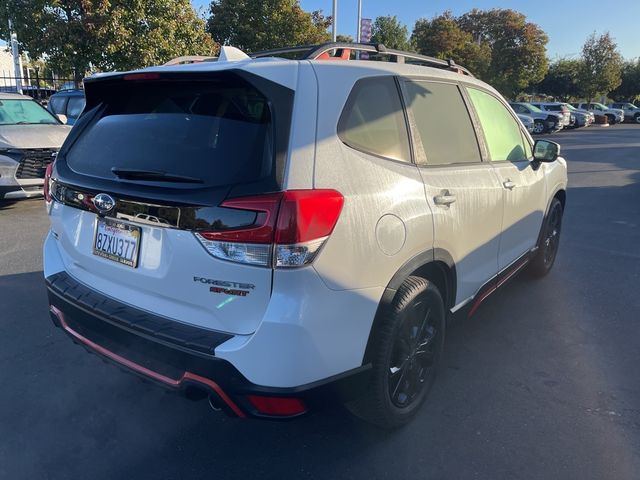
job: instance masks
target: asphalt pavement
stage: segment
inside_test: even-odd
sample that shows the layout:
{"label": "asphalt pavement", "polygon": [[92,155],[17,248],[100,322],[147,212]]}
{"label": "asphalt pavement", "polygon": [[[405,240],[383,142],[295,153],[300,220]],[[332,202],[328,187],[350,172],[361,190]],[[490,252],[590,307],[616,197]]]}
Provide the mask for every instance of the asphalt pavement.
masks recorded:
{"label": "asphalt pavement", "polygon": [[41,263],[41,246],[48,224],[41,199],[0,205],[0,479],[183,479],[187,478],[456,479],[640,479],[640,125],[621,125],[609,128],[594,127],[550,136],[561,144],[569,166],[569,191],[559,255],[553,272],[544,279],[531,281],[523,274],[485,302],[474,317],[449,326],[444,366],[429,398],[414,422],[399,431],[385,432],[356,420],[339,407],[285,423],[232,419],[210,410],[206,402],[193,402],[120,371],[72,343],[49,319]]}

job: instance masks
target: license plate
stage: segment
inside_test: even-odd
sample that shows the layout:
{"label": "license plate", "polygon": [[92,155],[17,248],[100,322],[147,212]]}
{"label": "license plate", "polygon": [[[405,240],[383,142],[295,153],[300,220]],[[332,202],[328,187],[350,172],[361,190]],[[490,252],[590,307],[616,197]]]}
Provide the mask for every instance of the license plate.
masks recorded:
{"label": "license plate", "polygon": [[109,219],[98,218],[94,237],[93,254],[128,266],[133,268],[137,267],[138,256],[141,233],[140,227]]}

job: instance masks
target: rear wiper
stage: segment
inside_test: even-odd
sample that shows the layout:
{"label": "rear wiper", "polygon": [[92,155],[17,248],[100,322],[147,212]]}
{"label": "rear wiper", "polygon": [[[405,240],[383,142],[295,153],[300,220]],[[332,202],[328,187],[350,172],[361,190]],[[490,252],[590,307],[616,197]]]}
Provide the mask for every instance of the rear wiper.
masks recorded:
{"label": "rear wiper", "polygon": [[204,183],[202,179],[186,176],[171,174],[161,171],[129,169],[124,168],[114,167],[111,170],[116,176],[123,179],[147,181],[172,182],[181,183]]}

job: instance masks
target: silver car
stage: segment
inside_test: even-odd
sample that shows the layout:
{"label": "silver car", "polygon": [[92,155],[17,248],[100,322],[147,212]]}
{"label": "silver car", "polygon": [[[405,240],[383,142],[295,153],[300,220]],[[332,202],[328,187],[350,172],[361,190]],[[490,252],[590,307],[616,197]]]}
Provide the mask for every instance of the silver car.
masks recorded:
{"label": "silver car", "polygon": [[71,128],[62,124],[58,119],[30,97],[24,95],[9,93],[0,93],[0,200],[7,200],[32,197],[42,195],[45,171],[57,153]]}

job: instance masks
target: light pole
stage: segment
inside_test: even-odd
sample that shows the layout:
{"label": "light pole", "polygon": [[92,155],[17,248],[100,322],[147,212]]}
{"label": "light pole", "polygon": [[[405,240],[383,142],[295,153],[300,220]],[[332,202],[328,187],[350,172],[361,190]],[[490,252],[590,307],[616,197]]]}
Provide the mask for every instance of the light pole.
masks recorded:
{"label": "light pole", "polygon": [[332,23],[332,41],[335,42],[337,41],[337,0],[333,0],[333,4]]}
{"label": "light pole", "polygon": [[22,85],[21,78],[22,74],[21,70],[17,36],[16,33],[12,32],[12,24],[10,18],[8,24],[9,22],[10,41],[11,49],[13,60],[14,65],[15,81],[17,93],[22,94]]}
{"label": "light pole", "polygon": [[362,0],[358,0],[357,21],[357,33],[356,37],[357,39],[357,43],[361,43],[361,29],[362,9]]}

